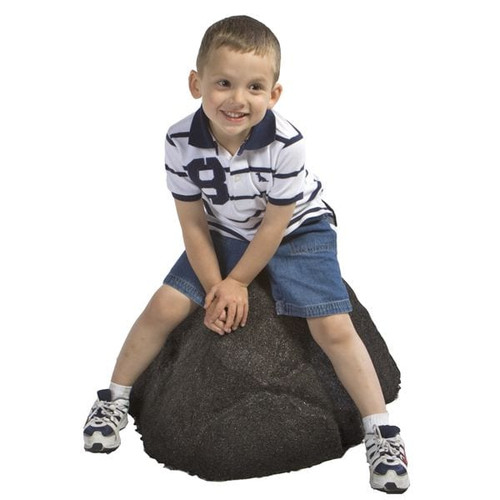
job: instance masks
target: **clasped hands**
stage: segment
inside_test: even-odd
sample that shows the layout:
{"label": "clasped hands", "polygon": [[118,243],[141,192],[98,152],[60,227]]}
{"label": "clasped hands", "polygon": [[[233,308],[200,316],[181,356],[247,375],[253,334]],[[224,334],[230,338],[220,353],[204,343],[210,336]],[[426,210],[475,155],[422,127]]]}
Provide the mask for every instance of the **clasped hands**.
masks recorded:
{"label": "clasped hands", "polygon": [[228,277],[211,288],[206,296],[204,305],[205,313],[204,323],[206,327],[222,336],[235,330],[239,327],[245,326],[248,316],[249,307],[248,302],[248,291],[246,285],[232,278]]}

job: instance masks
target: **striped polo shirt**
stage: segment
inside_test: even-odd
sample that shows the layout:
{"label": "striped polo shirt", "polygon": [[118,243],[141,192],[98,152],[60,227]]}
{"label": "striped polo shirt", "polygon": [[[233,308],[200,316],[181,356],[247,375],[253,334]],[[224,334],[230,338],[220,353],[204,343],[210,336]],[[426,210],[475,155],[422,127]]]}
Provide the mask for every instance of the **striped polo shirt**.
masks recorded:
{"label": "striped polo shirt", "polygon": [[267,204],[284,205],[297,203],[285,234],[289,234],[307,220],[326,214],[334,215],[332,210],[321,200],[322,186],[318,178],[305,168],[304,142],[301,133],[289,122],[275,112],[268,110],[263,120],[252,128],[250,135],[234,156],[218,145],[210,131],[208,119],[202,108],[172,126],[168,131],[165,146],[165,163],[168,187],[175,199],[186,201],[203,200],[209,227],[227,236],[250,241],[261,224]]}

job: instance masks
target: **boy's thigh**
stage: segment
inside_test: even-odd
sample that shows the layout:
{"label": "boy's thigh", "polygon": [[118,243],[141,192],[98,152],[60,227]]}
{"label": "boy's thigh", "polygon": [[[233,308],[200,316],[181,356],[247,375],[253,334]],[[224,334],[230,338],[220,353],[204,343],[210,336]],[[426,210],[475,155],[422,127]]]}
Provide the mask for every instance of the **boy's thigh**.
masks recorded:
{"label": "boy's thigh", "polygon": [[268,265],[269,276],[278,314],[305,317],[319,317],[350,312],[352,309],[346,288],[343,282],[337,257],[337,234],[331,227],[327,219],[322,219],[315,222],[301,227],[284,240]]}
{"label": "boy's thigh", "polygon": [[[188,259],[186,252],[183,252],[164,280],[164,285],[168,285],[182,293],[197,304],[203,307],[205,299],[205,291],[191,265]],[[213,231],[211,235],[214,247],[218,260],[220,271],[224,279],[238,262],[248,246],[248,242],[237,240],[233,238],[225,237]]]}
{"label": "boy's thigh", "polygon": [[203,288],[188,260],[186,252],[183,252],[163,281],[163,286],[171,288],[179,292],[201,307],[203,307],[204,303],[205,293]]}

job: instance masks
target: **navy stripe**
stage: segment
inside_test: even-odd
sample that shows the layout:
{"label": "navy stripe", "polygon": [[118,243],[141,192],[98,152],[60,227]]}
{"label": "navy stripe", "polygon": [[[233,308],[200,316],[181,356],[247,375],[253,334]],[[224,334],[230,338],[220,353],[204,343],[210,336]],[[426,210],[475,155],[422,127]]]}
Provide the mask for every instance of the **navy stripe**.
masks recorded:
{"label": "navy stripe", "polygon": [[299,193],[299,194],[292,198],[286,199],[276,199],[269,197],[268,200],[271,204],[276,205],[288,205],[297,201],[301,200],[303,197],[303,193]]}
{"label": "navy stripe", "polygon": [[185,201],[189,202],[194,201],[198,201],[201,197],[201,193],[199,194],[187,196],[188,195],[180,195],[172,192],[172,196],[176,199],[180,201]]}
{"label": "navy stripe", "polygon": [[189,132],[178,132],[170,135],[170,137],[174,138],[178,138],[189,137]]}
{"label": "navy stripe", "polygon": [[185,172],[178,172],[169,167],[166,163],[165,165],[165,169],[169,172],[174,174],[180,177],[188,177],[188,174]]}
{"label": "navy stripe", "polygon": [[336,226],[337,226],[337,220],[336,215],[332,207],[327,203],[323,200],[321,200],[322,202],[329,211],[330,215],[331,214],[333,221],[333,225]]}
{"label": "navy stripe", "polygon": [[251,230],[257,229],[261,224],[263,220],[264,219],[262,219],[258,221],[253,227],[249,228]]}
{"label": "navy stripe", "polygon": [[289,121],[287,119],[288,124],[292,126],[292,127],[297,133],[299,135],[302,137],[302,135],[300,131]]}
{"label": "navy stripe", "polygon": [[167,133],[166,139],[170,145],[175,146],[173,147],[177,147],[175,143],[174,143],[171,138]]}
{"label": "navy stripe", "polygon": [[322,188],[322,183],[318,180],[316,180],[316,181],[318,185],[317,187],[311,195],[308,200],[308,202],[309,202],[315,198],[321,190]]}
{"label": "navy stripe", "polygon": [[229,220],[236,223],[243,224],[247,223],[252,219],[261,215],[264,211],[265,210],[257,210],[253,215],[244,220],[238,220],[229,218],[226,220]]}
{"label": "navy stripe", "polygon": [[251,200],[257,198],[261,198],[267,193],[263,192],[262,193],[253,195],[251,196],[231,196],[228,198],[232,201],[237,200],[244,200],[248,199]]}
{"label": "navy stripe", "polygon": [[282,142],[284,145],[283,149],[292,145],[304,138],[303,137],[300,133],[298,135],[289,139],[286,138],[281,136],[276,135],[275,139],[278,141]]}
{"label": "navy stripe", "polygon": [[271,168],[261,167],[254,167],[250,166],[249,168],[233,171],[229,175],[234,175],[251,172],[267,173],[271,173],[273,172]]}
{"label": "navy stripe", "polygon": [[317,207],[308,210],[300,214],[289,222],[288,227],[292,226],[293,225],[298,221],[302,219],[308,214],[321,211],[327,211],[323,213],[329,213],[327,209],[324,207]]}
{"label": "navy stripe", "polygon": [[215,217],[215,216],[211,208],[209,203],[204,199],[202,200],[206,211],[208,215]]}
{"label": "navy stripe", "polygon": [[248,241],[248,240],[235,231],[227,227],[217,223],[210,221],[208,221],[209,226],[220,229],[229,234],[231,234],[237,238],[243,241]]}
{"label": "navy stripe", "polygon": [[293,177],[294,177],[298,176],[305,168],[305,166],[302,166],[302,168],[300,170],[292,172],[285,174],[275,174],[273,178],[282,179]]}

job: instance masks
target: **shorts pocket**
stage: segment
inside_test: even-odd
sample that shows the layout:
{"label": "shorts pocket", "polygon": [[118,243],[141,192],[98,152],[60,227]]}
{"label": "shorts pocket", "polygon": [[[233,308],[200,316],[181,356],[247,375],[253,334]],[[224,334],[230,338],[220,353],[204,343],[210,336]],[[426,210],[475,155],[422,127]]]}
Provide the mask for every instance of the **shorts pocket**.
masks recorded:
{"label": "shorts pocket", "polygon": [[332,230],[324,232],[309,233],[307,238],[298,238],[289,242],[290,248],[290,255],[302,255],[326,252],[336,252],[336,233]]}

